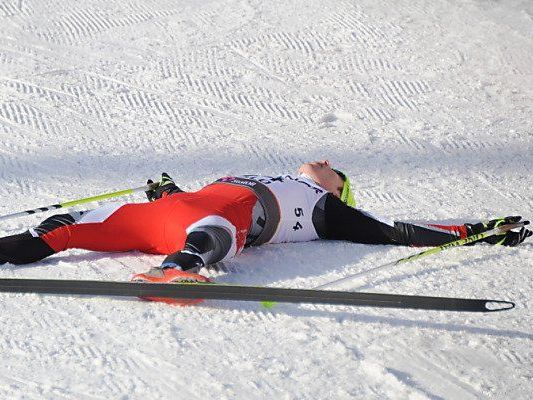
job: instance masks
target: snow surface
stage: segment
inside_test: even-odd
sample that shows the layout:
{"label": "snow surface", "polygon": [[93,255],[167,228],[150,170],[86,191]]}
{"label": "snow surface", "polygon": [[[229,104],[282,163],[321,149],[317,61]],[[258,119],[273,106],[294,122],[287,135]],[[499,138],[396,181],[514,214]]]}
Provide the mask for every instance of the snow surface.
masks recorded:
{"label": "snow surface", "polygon": [[[145,180],[167,170],[186,190],[194,190],[224,174],[293,172],[302,161],[327,158],[353,178],[360,207],[393,219],[449,221],[518,214],[533,218],[532,170],[533,162],[533,5],[532,1],[368,0],[353,2],[306,0],[285,1],[229,0],[206,1],[136,0],[120,1],[0,0],[0,214],[144,184]],[[478,246],[450,250],[437,256],[367,276],[354,290],[395,293],[506,299],[518,302],[515,311],[483,315],[407,310],[282,305],[269,311],[254,303],[212,301],[185,309],[133,300],[10,294],[0,294],[0,399],[173,399],[529,399],[533,390],[532,241],[517,248]],[[413,253],[414,249],[335,242],[272,245],[249,250],[235,260],[203,271],[221,282],[311,288]],[[70,251],[31,266],[2,266],[0,277],[127,280],[131,274],[159,264],[162,258],[138,253],[110,254]],[[38,222],[43,216],[22,218],[2,223],[0,234],[15,234]],[[144,201],[141,194],[127,200]]]}

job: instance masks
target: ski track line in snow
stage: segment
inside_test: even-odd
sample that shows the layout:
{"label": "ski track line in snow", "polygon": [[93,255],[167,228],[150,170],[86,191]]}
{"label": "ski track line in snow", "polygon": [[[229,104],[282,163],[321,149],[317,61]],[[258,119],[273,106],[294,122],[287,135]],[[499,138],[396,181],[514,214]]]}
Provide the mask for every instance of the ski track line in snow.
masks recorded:
{"label": "ski track line in snow", "polygon": [[13,126],[20,127],[26,131],[40,131],[45,134],[49,134],[52,136],[56,136],[61,134],[61,130],[59,126],[46,115],[36,108],[20,102],[12,101],[6,103],[0,104],[0,117],[5,121]]}
{"label": "ski track line in snow", "polygon": [[[14,377],[3,372],[0,375],[0,382],[4,380],[4,384],[0,383],[4,388],[0,389],[0,395],[4,392],[5,398],[12,398],[22,391],[25,393],[25,398],[30,399],[42,399],[43,396],[48,398],[69,399],[75,398],[82,400],[93,400],[97,399],[102,400],[108,398],[105,396],[89,395],[83,392],[68,389],[56,386],[45,386],[40,382],[28,380],[27,376],[20,378]],[[29,392],[29,388],[33,393]]]}
{"label": "ski track line in snow", "polygon": [[261,147],[255,144],[246,144],[244,149],[248,150],[255,159],[262,160],[268,165],[272,166],[280,170],[292,170],[293,166],[301,164],[304,161],[294,156],[286,156],[276,151],[276,149],[268,148]]}
{"label": "ski track line in snow", "polygon": [[306,31],[284,32],[284,31],[266,34],[260,36],[248,37],[230,41],[229,44],[234,52],[266,74],[267,76],[285,84],[285,80],[273,74],[267,69],[253,61],[243,52],[253,46],[281,48],[298,52],[307,57],[313,57],[317,51],[322,51],[331,46],[331,37],[320,34],[313,30]]}
{"label": "ski track line in snow", "polygon": [[408,133],[404,131],[399,129],[395,129],[396,134],[392,141],[400,145],[409,147],[418,152],[423,151],[427,151],[429,146],[433,146],[425,140],[421,140],[417,138],[411,138]]}
{"label": "ski track line in snow", "polygon": [[[130,116],[145,123],[147,116],[154,125],[171,123],[179,127],[184,125],[199,128],[209,128],[215,124],[214,116],[219,115],[225,118],[239,119],[236,114],[230,114],[210,105],[192,104],[180,98],[176,100],[165,100],[166,95],[159,89],[153,89],[133,83],[118,81],[113,78],[91,73],[85,73],[87,83],[95,83],[97,89],[109,90],[120,94],[117,98],[123,110],[127,112],[133,111],[136,113]],[[198,139],[187,135],[185,142],[189,141],[194,142]]]}
{"label": "ski track line in snow", "polygon": [[54,89],[33,84],[28,82],[24,82],[19,80],[7,78],[1,78],[0,76],[0,81],[3,81],[5,86],[12,88],[18,92],[31,97],[35,96],[36,97],[46,98],[49,102],[56,103],[61,102],[65,97],[72,98],[75,97],[71,94]]}
{"label": "ski track line in snow", "polygon": [[[307,305],[303,308],[299,309],[297,315],[301,317],[318,317],[341,320],[341,321],[352,320],[359,324],[367,324],[371,325],[380,324],[405,328],[428,330],[431,336],[439,332],[458,333],[467,332],[474,335],[485,335],[497,338],[520,339],[533,340],[533,334],[528,332],[506,329],[495,329],[483,327],[477,327],[466,324],[438,322],[431,318],[424,319],[416,318],[381,316],[364,312],[365,308],[349,309],[340,307],[324,306],[317,306]],[[389,333],[382,333],[384,338]],[[355,314],[352,310],[356,310]]]}
{"label": "ski track line in snow", "polygon": [[[44,330],[54,336],[53,342],[42,342],[40,347],[29,348],[27,341],[8,339],[4,352],[11,351],[11,345],[22,354],[42,353],[53,352],[55,358],[64,361],[68,360],[83,364],[91,368],[98,366],[110,371],[142,371],[143,381],[149,381],[153,384],[157,383],[157,387],[171,393],[174,389],[173,385],[169,385],[154,366],[154,359],[158,358],[158,354],[148,354],[127,342],[117,340],[113,334],[115,325],[117,321],[99,318],[93,315],[91,300],[87,297],[81,302],[77,301],[71,302],[65,307],[55,307],[58,303],[54,300],[57,296],[44,297],[38,296],[32,296],[32,302],[36,302],[33,307],[51,311],[36,314],[32,320],[32,326],[36,323],[41,325]],[[118,396],[127,393],[131,388],[134,379],[128,379],[126,383],[122,383],[111,376],[104,383],[104,388]],[[70,326],[80,313],[93,320],[95,328],[91,328],[89,332],[79,332],[75,326]],[[167,369],[174,370],[179,367],[163,360],[159,360],[156,364],[161,368],[164,364]],[[49,324],[49,319],[54,320],[53,315],[61,314],[63,323]],[[95,343],[91,340],[95,333],[95,329],[100,343]],[[24,310],[20,309],[19,313],[24,316]],[[112,352],[110,348],[116,349],[121,351]],[[192,392],[187,393],[192,396]]]}
{"label": "ski track line in snow", "polygon": [[418,106],[411,98],[411,97],[430,92],[431,89],[428,83],[424,81],[414,81],[410,82],[406,81],[381,81],[378,91],[385,102],[393,106],[405,107],[416,112],[419,108]]}
{"label": "ski track line in snow", "polygon": [[[151,354],[141,350],[135,346],[131,346],[116,339],[113,334],[106,334],[105,343],[113,343],[113,347],[122,349],[116,356],[111,355],[111,360],[120,370],[133,371],[142,371],[143,377],[145,381],[150,381],[151,385],[157,382],[157,386],[164,389],[168,392],[171,392],[175,389],[158,373],[158,369],[164,365],[166,369],[174,370],[180,367],[163,360],[159,359],[156,368],[154,368],[154,360],[160,357],[157,352]],[[100,327],[101,331],[108,332],[112,332],[115,321],[111,320],[103,320],[90,313],[92,319],[96,325]],[[106,365],[110,365],[114,369],[109,361],[109,349],[104,349],[97,352],[101,361],[97,364]],[[193,396],[193,392],[183,388],[183,394],[187,393],[188,396]],[[71,319],[75,315],[67,316]],[[122,393],[117,390],[117,394]],[[80,304],[79,309],[83,308]]]}
{"label": "ski track line in snow", "polygon": [[[262,59],[263,65],[267,72],[272,71],[277,74],[285,76],[289,76],[293,79],[300,80],[311,71],[321,72],[325,74],[342,72],[348,75],[357,72],[362,75],[369,76],[378,75],[392,71],[401,71],[404,69],[399,65],[391,63],[389,60],[377,58],[369,58],[356,55],[346,56],[340,60],[331,58],[328,63],[328,55],[321,57],[321,61],[318,65],[315,60],[287,59],[283,57],[276,57],[273,53]],[[360,76],[355,79],[361,79]]]}
{"label": "ski track line in snow", "polygon": [[335,27],[338,26],[344,28],[350,32],[353,40],[364,47],[390,47],[394,46],[395,42],[390,36],[379,27],[369,22],[368,16],[359,10],[356,10],[351,7],[341,13],[333,13],[331,17],[326,18],[325,23],[330,24]]}
{"label": "ski track line in snow", "polygon": [[93,38],[98,35],[111,29],[129,27],[160,17],[166,17],[171,16],[178,12],[177,10],[166,10],[155,11],[151,10],[139,11],[129,14],[126,13],[123,17],[116,17],[110,16],[103,10],[79,9],[75,11],[68,11],[53,22],[54,27],[38,34],[42,38],[53,43],[71,45],[81,41]]}
{"label": "ski track line in snow", "polygon": [[[487,393],[482,390],[488,386],[485,378],[483,366],[484,360],[475,360],[476,370],[472,371],[459,371],[455,374],[442,367],[450,362],[450,355],[443,355],[440,351],[426,355],[415,352],[397,340],[395,340],[385,356],[388,361],[389,365],[396,366],[401,373],[396,375],[407,385],[413,385],[416,387],[422,385],[435,387],[433,390],[437,390],[440,398],[447,398],[476,399],[484,397]],[[456,365],[467,365],[470,355],[464,355],[456,351],[453,355]],[[521,384],[517,381],[512,386],[516,387]],[[413,379],[413,375],[420,377]],[[475,382],[475,387],[471,384]]]}
{"label": "ski track line in snow", "polygon": [[[29,95],[30,98],[39,97],[33,101],[39,104],[42,110],[46,110],[50,115],[58,112],[56,107],[60,106],[62,111],[68,111],[72,113],[78,121],[84,123],[88,126],[100,125],[100,128],[109,128],[109,118],[106,118],[107,112],[100,103],[88,103],[80,98],[80,92],[67,85],[65,91],[47,88],[34,84],[13,80],[5,79],[6,86],[13,88],[19,93],[28,96],[24,97],[19,97],[21,101],[26,100]],[[81,146],[85,140],[90,134],[82,136],[77,142]],[[5,112],[3,113],[10,116],[14,123],[19,121],[10,114]],[[79,131],[85,131],[88,129],[84,126],[75,128]],[[60,136],[67,136],[62,132]],[[51,132],[52,136],[55,133]],[[90,118],[94,116],[97,118]]]}
{"label": "ski track line in snow", "polygon": [[[467,383],[463,382],[459,377],[451,374],[445,369],[425,358],[406,353],[404,348],[402,352],[395,350],[393,352],[395,356],[394,358],[387,354],[387,361],[389,365],[401,365],[395,368],[387,367],[387,370],[404,384],[429,395],[433,399],[455,398],[466,399],[477,399],[483,396],[476,390]],[[440,395],[437,395],[435,389],[422,388],[427,385],[436,386]],[[424,383],[417,382],[418,380],[426,381]],[[403,361],[395,362],[395,358]],[[418,379],[412,377],[418,375]]]}
{"label": "ski track line in snow", "polygon": [[[515,191],[520,188],[514,188],[510,184],[511,190],[505,190],[508,188],[500,188],[499,176],[495,175],[489,174],[485,172],[480,172],[474,177],[478,180],[493,192],[497,193],[502,200],[506,200],[511,199],[518,200],[523,203],[527,211],[528,210],[533,211],[533,196],[521,194]],[[526,218],[533,218],[533,216],[526,215]]]}

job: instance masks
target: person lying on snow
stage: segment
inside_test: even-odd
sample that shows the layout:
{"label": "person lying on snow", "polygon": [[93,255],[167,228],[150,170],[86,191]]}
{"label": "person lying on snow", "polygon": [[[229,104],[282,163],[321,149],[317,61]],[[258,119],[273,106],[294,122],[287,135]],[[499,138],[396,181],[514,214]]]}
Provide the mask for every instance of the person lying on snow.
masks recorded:
{"label": "person lying on snow", "polygon": [[[513,216],[472,224],[450,225],[416,224],[383,219],[357,208],[347,175],[331,167],[328,160],[305,163],[298,169],[299,174],[275,176],[249,175],[225,177],[195,192],[183,192],[167,174],[163,173],[157,189],[147,192],[149,202],[125,204],[112,203],[93,210],[55,215],[43,221],[40,225],[21,234],[0,238],[0,263],[24,264],[34,262],[69,248],[76,248],[107,252],[119,252],[136,250],[146,253],[167,255],[160,267],[134,276],[133,281],[164,283],[184,281],[208,282],[207,278],[194,272],[206,265],[229,259],[238,254],[246,247],[270,243],[299,242],[321,239],[350,241],[355,243],[418,246],[435,246],[489,230],[499,225],[518,222],[522,217]],[[509,231],[502,235],[489,237],[481,241],[515,247],[532,235],[531,231],[522,227],[518,232]]]}

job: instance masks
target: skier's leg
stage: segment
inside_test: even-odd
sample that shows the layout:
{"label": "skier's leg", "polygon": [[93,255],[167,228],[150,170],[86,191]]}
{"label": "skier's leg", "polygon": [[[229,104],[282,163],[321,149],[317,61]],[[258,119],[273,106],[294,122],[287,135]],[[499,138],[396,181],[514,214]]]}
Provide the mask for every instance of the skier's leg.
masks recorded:
{"label": "skier's leg", "polygon": [[138,250],[150,253],[164,254],[163,231],[165,220],[165,215],[168,209],[169,202],[161,201],[150,203],[124,204],[109,204],[99,208],[83,214],[74,224],[61,226],[47,232],[42,235],[47,244],[57,252],[72,248],[106,252],[118,252]]}
{"label": "skier's leg", "polygon": [[69,214],[54,215],[48,218],[36,227],[30,229],[24,233],[0,238],[0,264],[8,262],[14,264],[25,264],[38,261],[51,255],[57,252],[41,237],[45,234],[60,227],[74,224],[79,217],[84,213],[82,212],[74,212]]}
{"label": "skier's leg", "polygon": [[24,264],[34,262],[67,249],[76,248],[98,251],[121,251],[138,250],[153,253],[163,254],[160,233],[164,218],[161,217],[166,209],[165,202],[155,202],[153,203],[127,204],[110,204],[87,212],[74,212],[67,214],[55,215],[45,220],[38,226],[29,230],[25,233],[0,239],[0,263],[10,262],[16,264]]}
{"label": "skier's leg", "polygon": [[8,263],[17,264],[24,264],[38,261],[55,253],[56,252],[39,237],[33,237],[29,231],[23,232],[25,233],[0,238],[0,264]]}

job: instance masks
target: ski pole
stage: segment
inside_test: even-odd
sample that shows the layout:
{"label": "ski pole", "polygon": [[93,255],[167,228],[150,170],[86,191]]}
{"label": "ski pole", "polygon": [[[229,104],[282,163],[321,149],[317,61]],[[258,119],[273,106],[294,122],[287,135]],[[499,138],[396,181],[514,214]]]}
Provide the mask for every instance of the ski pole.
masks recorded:
{"label": "ski pole", "polygon": [[400,259],[386,264],[348,276],[317,287],[316,289],[335,289],[343,286],[348,283],[352,284],[358,281],[358,279],[381,270],[396,266],[408,262],[421,259],[430,255],[435,254],[450,248],[457,247],[476,242],[485,238],[495,235],[502,234],[510,230],[524,226],[525,222],[519,222],[517,223],[502,225],[488,231],[466,237],[466,238],[453,241]]}
{"label": "ski pole", "polygon": [[[513,229],[525,226],[526,225],[523,221],[518,223],[502,225],[491,230],[482,233],[471,235],[466,238],[457,240],[405,257],[398,260],[375,267],[371,269],[360,272],[316,287],[317,290],[328,289],[338,289],[347,284],[351,284],[351,288],[360,279],[381,270],[396,266],[408,262],[420,259],[430,255],[435,254],[450,248],[457,247],[472,243],[497,234],[501,234]],[[261,303],[264,308],[271,309],[277,304],[273,301],[263,301]]]}
{"label": "ski pole", "polygon": [[131,194],[138,192],[152,190],[156,188],[159,183],[153,183],[140,187],[122,190],[85,198],[59,203],[48,206],[42,207],[6,215],[0,217],[0,221],[1,221],[18,217],[47,211],[57,209],[70,207],[82,204],[114,198]]}

